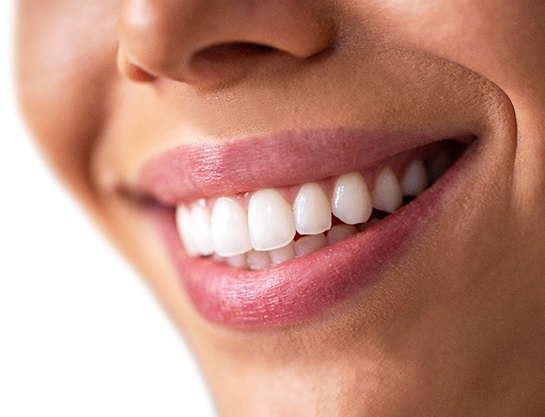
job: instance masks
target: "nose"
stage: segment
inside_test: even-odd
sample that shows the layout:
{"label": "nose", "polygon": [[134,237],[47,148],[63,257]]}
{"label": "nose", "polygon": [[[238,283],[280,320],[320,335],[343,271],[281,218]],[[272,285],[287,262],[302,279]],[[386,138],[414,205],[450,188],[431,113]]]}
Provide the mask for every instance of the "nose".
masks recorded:
{"label": "nose", "polygon": [[121,0],[119,17],[120,57],[119,62],[122,73],[136,81],[144,81],[162,77],[198,86],[208,84],[229,83],[249,73],[260,65],[259,61],[272,54],[290,59],[305,60],[325,50],[332,42],[335,32],[329,14],[324,8],[322,0]]}

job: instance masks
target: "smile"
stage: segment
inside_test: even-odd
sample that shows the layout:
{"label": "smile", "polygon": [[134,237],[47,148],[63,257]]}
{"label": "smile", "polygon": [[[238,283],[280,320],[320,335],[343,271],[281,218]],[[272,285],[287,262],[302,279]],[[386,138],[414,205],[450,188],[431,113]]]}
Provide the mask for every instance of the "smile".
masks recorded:
{"label": "smile", "polygon": [[373,167],[362,173],[354,172],[318,181],[295,186],[272,189],[263,189],[234,196],[224,196],[212,199],[202,198],[188,204],[179,204],[176,209],[177,228],[185,249],[189,256],[212,256],[214,260],[237,268],[256,270],[265,269],[309,254],[369,228],[425,191],[431,183],[444,173],[457,158],[459,150],[455,143],[445,141],[444,143],[409,151],[379,166]]}
{"label": "smile", "polygon": [[284,133],[266,138],[252,139],[202,145],[171,150],[152,159],[141,171],[138,188],[159,207],[157,218],[185,289],[199,312],[210,321],[230,327],[244,328],[290,325],[306,320],[371,286],[410,248],[409,243],[425,230],[463,168],[475,141],[475,136],[461,133],[437,136],[405,133],[402,140],[388,140],[389,134],[367,134],[362,141],[360,132]]}

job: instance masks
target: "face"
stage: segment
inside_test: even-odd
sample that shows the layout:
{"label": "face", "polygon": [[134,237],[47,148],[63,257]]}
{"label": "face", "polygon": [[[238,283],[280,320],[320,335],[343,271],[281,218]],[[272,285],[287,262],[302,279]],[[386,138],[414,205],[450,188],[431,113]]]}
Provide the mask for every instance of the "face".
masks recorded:
{"label": "face", "polygon": [[137,267],[191,345],[206,376],[221,415],[226,416],[318,416],[487,415],[537,415],[544,411],[545,365],[545,256],[545,6],[541,0],[486,0],[472,1],[424,0],[305,0],[200,2],[183,0],[41,1],[20,0],[17,38],[20,103],[45,157],[97,223]]}

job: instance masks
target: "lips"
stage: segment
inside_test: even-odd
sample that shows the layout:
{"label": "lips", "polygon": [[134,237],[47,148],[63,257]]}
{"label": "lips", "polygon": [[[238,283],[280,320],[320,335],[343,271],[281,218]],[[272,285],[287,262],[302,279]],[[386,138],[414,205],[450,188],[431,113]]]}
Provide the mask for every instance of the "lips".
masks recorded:
{"label": "lips", "polygon": [[263,189],[235,196],[225,196],[218,198],[202,198],[189,204],[179,204],[176,209],[178,231],[187,253],[193,256],[214,256],[216,260],[240,268],[261,269],[303,256],[365,229],[396,210],[411,198],[420,195],[432,180],[438,177],[456,157],[457,151],[455,144],[444,142],[406,152],[362,173],[354,172],[335,177],[299,185],[272,189]]}
{"label": "lips", "polygon": [[[442,177],[415,199],[392,213],[400,203],[390,210],[374,210],[361,221],[346,222],[358,226],[348,234],[337,217],[333,217],[335,234],[340,235],[323,245],[314,245],[322,234],[317,229],[302,238],[295,230],[303,221],[288,227],[288,235],[281,244],[267,242],[267,233],[256,233],[266,245],[255,250],[251,246],[240,249],[240,253],[249,252],[251,266],[258,265],[260,270],[245,270],[249,263],[241,264],[213,256],[213,248],[205,252],[192,250],[185,239],[181,239],[176,226],[176,206],[180,226],[180,212],[185,212],[186,218],[191,207],[203,217],[209,216],[212,208],[226,203],[238,204],[244,214],[253,196],[266,206],[288,207],[289,195],[310,185],[324,192],[331,183],[333,197],[338,182],[355,175],[372,184],[372,194],[381,181],[391,182],[384,173],[395,179],[395,171],[406,171],[424,157],[431,160],[437,152],[452,148],[452,142],[466,146],[475,138],[466,132],[400,133],[370,133],[341,130],[331,131],[284,132],[272,135],[172,149],[151,159],[140,172],[138,187],[141,192],[164,207],[158,219],[182,282],[196,309],[208,320],[229,327],[264,327],[294,324],[306,320],[367,289],[388,275],[387,271],[410,250],[411,244],[433,220],[438,208],[471,152],[466,152]],[[307,240],[306,246],[314,247],[274,263],[262,263],[263,253],[270,247],[276,250],[287,245],[295,236],[295,243]],[[217,233],[228,240],[242,226],[235,226],[230,233]],[[353,215],[351,205],[345,217]],[[216,214],[215,207],[212,213],[212,225]],[[273,229],[285,229],[284,223]]]}

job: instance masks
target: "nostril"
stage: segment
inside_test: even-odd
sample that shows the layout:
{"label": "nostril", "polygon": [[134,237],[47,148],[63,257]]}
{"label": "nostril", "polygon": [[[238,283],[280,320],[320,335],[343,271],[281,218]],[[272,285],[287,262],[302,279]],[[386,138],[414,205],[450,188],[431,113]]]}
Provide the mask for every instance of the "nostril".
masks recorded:
{"label": "nostril", "polygon": [[194,54],[192,58],[192,64],[196,61],[225,62],[223,61],[250,58],[259,58],[259,56],[269,54],[277,49],[266,45],[246,42],[231,42],[229,43],[218,44],[203,49]]}
{"label": "nostril", "polygon": [[202,49],[196,52],[191,56],[185,75],[184,83],[193,84],[198,84],[202,86],[212,86],[227,85],[244,77],[255,67],[257,63],[276,52],[282,52],[277,49],[263,44],[247,42],[230,42],[213,45]]}
{"label": "nostril", "polygon": [[306,59],[324,50],[336,35],[335,28],[326,10],[320,7],[311,7],[312,1],[277,0],[273,1],[239,0],[205,1],[187,0],[122,0],[119,20],[120,46],[139,70],[135,70],[131,65],[121,62],[122,74],[135,81],[151,81],[156,78],[167,79],[190,84],[196,87],[206,87],[231,84],[245,77],[253,71],[263,71],[276,65],[276,69],[286,63]]}

